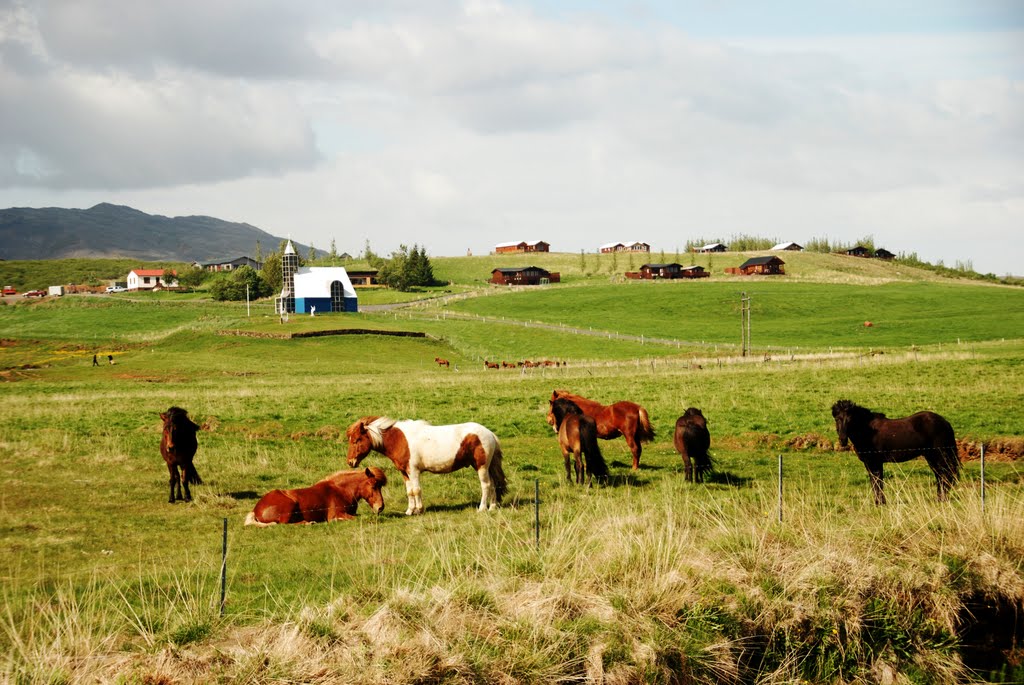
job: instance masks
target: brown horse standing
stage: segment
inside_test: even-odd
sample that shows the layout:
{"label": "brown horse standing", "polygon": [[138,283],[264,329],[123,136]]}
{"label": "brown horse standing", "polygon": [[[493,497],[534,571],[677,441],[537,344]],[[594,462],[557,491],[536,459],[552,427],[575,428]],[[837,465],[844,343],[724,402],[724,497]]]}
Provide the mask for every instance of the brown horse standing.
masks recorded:
{"label": "brown horse standing", "polygon": [[886,504],[883,488],[883,463],[904,462],[923,455],[936,477],[938,501],[946,501],[949,490],[959,477],[960,464],[954,431],[948,421],[938,414],[929,411],[919,412],[905,418],[889,419],[884,414],[872,411],[847,400],[838,400],[832,408],[840,444],[843,448],[850,442],[869,473],[876,505]]}
{"label": "brown horse standing", "polygon": [[627,401],[620,401],[607,406],[564,390],[554,390],[550,402],[563,398],[571,400],[588,416],[595,420],[599,438],[608,440],[621,436],[625,438],[632,455],[632,469],[638,470],[642,449],[642,443],[652,441],[655,435],[654,430],[650,423],[646,409],[635,403]]}
{"label": "brown horse standing", "polygon": [[[173,406],[160,415],[163,422],[163,429],[160,450],[170,473],[170,494],[168,502],[173,503],[177,500],[192,501],[189,484],[203,484],[193,464],[193,459],[198,447],[196,432],[201,428],[189,419],[187,411],[179,407]],[[184,497],[182,497],[182,483],[184,483]]]}
{"label": "brown horse standing", "polygon": [[298,523],[307,524],[354,519],[359,499],[365,500],[377,515],[385,508],[381,489],[387,483],[385,473],[378,467],[369,467],[362,470],[339,471],[309,487],[286,490],[274,490],[264,495],[245,519],[245,525],[254,525],[262,527],[278,524]]}
{"label": "brown horse standing", "polygon": [[703,482],[704,475],[712,470],[712,461],[708,452],[710,445],[710,436],[705,418],[699,408],[690,407],[677,419],[674,435],[674,447],[680,452],[684,466],[686,482],[694,482],[695,475],[697,483]]}
{"label": "brown horse standing", "polygon": [[595,474],[600,480],[608,476],[607,466],[598,445],[596,423],[592,418],[585,416],[580,408],[573,402],[565,398],[560,398],[551,402],[547,420],[557,433],[560,446],[563,456],[567,480],[571,483],[573,479],[570,469],[570,455],[573,456],[576,484],[584,484],[583,473],[585,469],[587,476],[586,483],[589,488]]}

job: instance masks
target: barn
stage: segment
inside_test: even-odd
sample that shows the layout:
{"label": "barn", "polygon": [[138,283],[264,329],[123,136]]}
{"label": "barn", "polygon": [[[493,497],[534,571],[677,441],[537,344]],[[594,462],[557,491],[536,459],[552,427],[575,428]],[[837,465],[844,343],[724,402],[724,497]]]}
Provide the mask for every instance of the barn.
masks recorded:
{"label": "barn", "polygon": [[537,285],[560,282],[560,273],[548,271],[539,267],[529,266],[528,267],[506,268],[496,268],[492,270],[491,283],[501,285]]}
{"label": "barn", "polygon": [[781,259],[775,256],[766,256],[764,257],[755,257],[747,260],[737,268],[726,269],[728,273],[747,275],[785,275],[784,263]]}

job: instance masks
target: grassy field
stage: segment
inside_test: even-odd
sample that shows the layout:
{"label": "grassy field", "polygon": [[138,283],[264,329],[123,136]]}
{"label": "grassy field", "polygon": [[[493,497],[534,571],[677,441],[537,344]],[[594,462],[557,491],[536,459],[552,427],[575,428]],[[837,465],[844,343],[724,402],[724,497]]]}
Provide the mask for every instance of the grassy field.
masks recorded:
{"label": "grassy field", "polygon": [[[970,460],[949,504],[936,504],[932,476],[922,460],[886,468],[887,508],[872,506],[865,470],[852,453],[834,451],[830,403],[843,396],[894,416],[929,407],[948,417],[960,437],[980,442],[1017,438],[1024,421],[1024,350],[1018,290],[939,283],[758,283],[765,309],[754,311],[755,343],[800,348],[808,353],[739,359],[728,344],[730,313],[708,316],[709,303],[728,300],[729,284],[611,284],[581,279],[581,284],[428,306],[411,315],[384,313],[294,319],[282,327],[268,307],[169,299],[75,298],[2,307],[0,440],[3,680],[13,682],[582,682],[954,682],[1019,680],[1020,618],[1024,610],[1024,467],[1007,459],[987,464],[987,506],[980,506],[979,463]],[[243,528],[240,521],[263,492],[308,484],[344,465],[343,430],[364,414],[424,418],[436,423],[479,420],[501,437],[511,493],[501,510],[478,514],[479,488],[472,473],[424,477],[425,516],[407,519],[401,478],[381,456],[367,459],[389,472],[385,513],[375,517],[362,505],[356,522],[309,527]],[[551,390],[560,386],[606,402],[627,398],[647,406],[658,434],[634,474],[622,439],[601,444],[614,476],[606,487],[583,490],[565,484],[559,451],[544,417]],[[203,427],[196,464],[204,480],[192,504],[167,505],[157,412],[183,405]],[[674,419],[688,406],[700,406],[708,418],[718,471],[709,484],[687,485],[670,439]],[[654,337],[677,329],[670,321],[699,319],[705,339],[721,346],[678,347],[589,335],[590,327],[608,331],[608,305],[625,327]],[[286,340],[223,335],[224,331],[300,331],[344,326],[424,331],[430,338],[346,336]],[[541,358],[568,360],[566,367],[487,372],[479,360]],[[546,312],[580,301],[606,304],[601,317],[551,318]],[[227,604],[219,613],[222,525],[228,519]],[[785,465],[783,521],[778,521],[777,466],[780,453]],[[870,318],[843,312],[868,294],[876,304]],[[589,333],[518,325],[527,320],[574,324]],[[881,341],[855,328],[859,317],[877,321]],[[111,351],[117,363],[92,367],[92,354]],[[534,527],[534,487],[540,491],[539,546]],[[448,312],[488,316],[486,321],[447,318]],[[450,358],[459,370],[437,368],[435,355]],[[951,300],[950,320],[934,324]]]}

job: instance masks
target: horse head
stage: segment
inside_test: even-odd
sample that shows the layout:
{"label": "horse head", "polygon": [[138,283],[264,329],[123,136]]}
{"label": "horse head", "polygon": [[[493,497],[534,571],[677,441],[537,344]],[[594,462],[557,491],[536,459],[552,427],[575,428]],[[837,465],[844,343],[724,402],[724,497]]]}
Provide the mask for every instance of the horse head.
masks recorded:
{"label": "horse head", "polygon": [[364,472],[367,480],[364,483],[361,494],[376,514],[380,514],[384,508],[384,501],[382,492],[382,488],[387,484],[387,478],[383,471],[377,467],[367,467]]}
{"label": "horse head", "polygon": [[159,415],[163,423],[163,442],[168,450],[174,450],[176,442],[190,437],[194,439],[196,432],[201,428],[189,419],[187,411],[177,406],[172,406],[165,412],[161,412]]}
{"label": "horse head", "polygon": [[844,448],[848,445],[851,422],[857,413],[858,406],[849,400],[844,399],[836,402],[832,407],[832,414],[834,418],[840,446]]}
{"label": "horse head", "polygon": [[347,457],[347,463],[352,468],[357,467],[362,459],[366,457],[372,449],[383,449],[383,432],[394,426],[395,420],[385,417],[371,417],[362,418],[353,423],[345,432],[349,442],[349,447]]}
{"label": "horse head", "polygon": [[700,425],[706,427],[706,419],[699,408],[691,407],[684,412],[683,417],[687,419],[688,422]]}
{"label": "horse head", "polygon": [[583,412],[576,403],[564,397],[552,398],[549,402],[549,412],[547,418],[547,422],[557,431],[561,425],[565,417],[570,414],[583,415]]}

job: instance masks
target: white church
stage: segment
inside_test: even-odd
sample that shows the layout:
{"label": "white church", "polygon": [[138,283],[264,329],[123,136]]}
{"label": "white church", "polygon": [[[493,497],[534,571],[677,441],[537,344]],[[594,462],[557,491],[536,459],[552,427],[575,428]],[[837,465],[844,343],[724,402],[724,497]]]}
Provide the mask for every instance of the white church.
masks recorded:
{"label": "white church", "polygon": [[283,288],[280,296],[276,301],[276,308],[279,313],[305,313],[358,312],[357,294],[344,267],[299,267],[299,258],[289,239],[282,257],[282,274]]}

